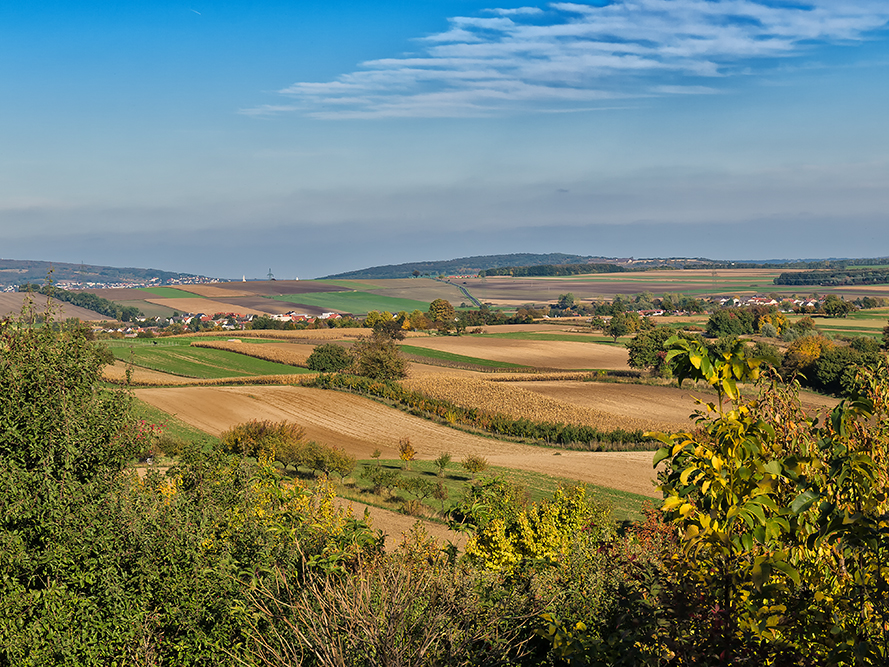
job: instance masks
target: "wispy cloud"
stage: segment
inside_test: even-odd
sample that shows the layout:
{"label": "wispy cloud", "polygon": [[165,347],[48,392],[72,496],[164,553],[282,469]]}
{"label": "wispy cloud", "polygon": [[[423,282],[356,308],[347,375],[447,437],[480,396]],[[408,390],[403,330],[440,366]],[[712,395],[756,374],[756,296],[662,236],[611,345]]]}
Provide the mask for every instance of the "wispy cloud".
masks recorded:
{"label": "wispy cloud", "polygon": [[534,7],[485,10],[483,16],[450,18],[448,31],[417,39],[418,53],[361,63],[357,70],[326,82],[299,82],[279,91],[290,103],[243,110],[243,114],[264,115],[295,111],[319,118],[429,117],[486,116],[518,111],[589,109],[591,103],[607,105],[613,100],[669,95],[714,93],[722,79],[770,66],[770,60],[803,55],[819,43],[855,43],[889,23],[889,7],[884,0],[811,0],[806,5],[788,0],[617,0],[603,5],[560,2]]}

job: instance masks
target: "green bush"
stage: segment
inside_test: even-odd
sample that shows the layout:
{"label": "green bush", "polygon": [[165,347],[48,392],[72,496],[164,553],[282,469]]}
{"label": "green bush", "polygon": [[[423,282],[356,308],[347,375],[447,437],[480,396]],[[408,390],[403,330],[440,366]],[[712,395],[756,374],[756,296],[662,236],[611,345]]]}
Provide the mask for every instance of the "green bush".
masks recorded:
{"label": "green bush", "polygon": [[353,361],[352,356],[348,350],[341,345],[334,343],[327,343],[315,347],[306,362],[306,367],[312,370],[325,373],[342,371],[350,367]]}

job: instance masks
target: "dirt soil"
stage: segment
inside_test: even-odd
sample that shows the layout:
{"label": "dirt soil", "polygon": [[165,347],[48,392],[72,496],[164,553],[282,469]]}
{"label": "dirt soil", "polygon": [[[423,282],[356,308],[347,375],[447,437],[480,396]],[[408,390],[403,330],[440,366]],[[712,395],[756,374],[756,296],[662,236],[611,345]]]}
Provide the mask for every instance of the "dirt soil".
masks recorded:
{"label": "dirt soil", "polygon": [[468,356],[541,368],[570,369],[596,369],[619,370],[629,369],[627,362],[627,350],[623,347],[581,342],[516,340],[467,336],[441,336],[409,341],[411,345]]}
{"label": "dirt soil", "polygon": [[136,389],[136,397],[206,432],[217,435],[235,425],[252,419],[289,420],[304,426],[309,438],[330,445],[338,446],[357,458],[366,459],[379,447],[384,458],[398,458],[398,440],[408,436],[421,459],[433,460],[442,452],[449,452],[457,461],[469,454],[483,455],[493,465],[539,472],[654,497],[658,496],[652,485],[655,478],[651,452],[577,452],[551,449],[498,440],[467,433],[412,416],[359,396],[338,392],[291,386],[242,386],[238,387],[189,387]]}

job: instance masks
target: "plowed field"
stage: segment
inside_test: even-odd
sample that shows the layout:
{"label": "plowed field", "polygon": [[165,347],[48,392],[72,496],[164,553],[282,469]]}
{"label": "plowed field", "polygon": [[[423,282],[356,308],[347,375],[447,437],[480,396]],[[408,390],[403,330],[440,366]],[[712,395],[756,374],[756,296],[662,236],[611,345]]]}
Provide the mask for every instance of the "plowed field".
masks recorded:
{"label": "plowed field", "polygon": [[385,458],[398,458],[398,439],[408,436],[421,459],[434,459],[442,451],[450,452],[456,461],[470,454],[479,454],[486,457],[491,465],[521,469],[559,476],[644,495],[656,496],[652,483],[655,478],[651,464],[652,452],[593,453],[556,450],[497,440],[466,433],[411,416],[362,397],[344,393],[292,386],[245,386],[241,387],[194,387],[137,389],[135,393],[138,398],[208,433],[218,434],[236,424],[252,419],[289,420],[305,427],[308,437],[320,442],[341,447],[358,458],[368,458],[377,447]]}
{"label": "plowed field", "polygon": [[516,340],[467,336],[441,336],[410,341],[412,345],[473,357],[536,367],[562,369],[596,369],[619,370],[627,369],[627,351],[624,347],[581,342]]}

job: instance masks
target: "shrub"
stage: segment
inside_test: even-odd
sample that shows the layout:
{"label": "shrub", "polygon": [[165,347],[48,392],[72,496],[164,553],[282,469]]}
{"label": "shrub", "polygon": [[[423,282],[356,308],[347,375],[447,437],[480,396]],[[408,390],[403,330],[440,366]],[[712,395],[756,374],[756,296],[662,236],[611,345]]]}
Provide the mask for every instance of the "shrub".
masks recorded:
{"label": "shrub", "polygon": [[315,347],[313,351],[306,361],[306,367],[312,370],[328,373],[341,371],[350,367],[353,361],[352,356],[348,350],[341,345],[334,343],[327,343]]}
{"label": "shrub", "polygon": [[488,465],[487,459],[479,455],[469,454],[463,460],[461,464],[465,470],[474,476],[487,469]]}

